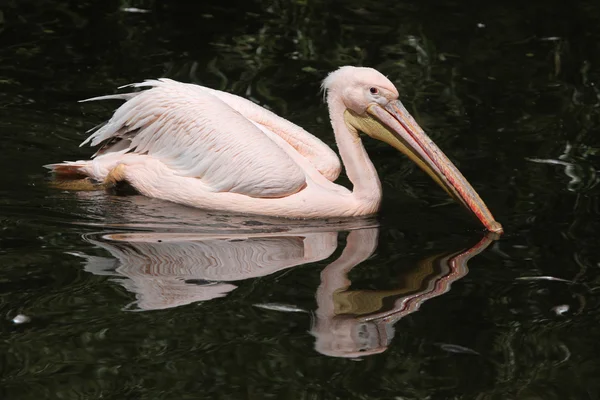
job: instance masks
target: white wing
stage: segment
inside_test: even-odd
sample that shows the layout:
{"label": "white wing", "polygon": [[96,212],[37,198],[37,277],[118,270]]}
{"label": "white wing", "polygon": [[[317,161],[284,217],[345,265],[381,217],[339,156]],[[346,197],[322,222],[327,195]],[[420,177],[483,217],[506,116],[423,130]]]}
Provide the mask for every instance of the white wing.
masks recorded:
{"label": "white wing", "polygon": [[336,153],[322,141],[299,126],[252,102],[242,97],[229,93],[200,86],[195,86],[217,97],[237,111],[242,115],[270,132],[274,133],[282,138],[304,157],[326,178],[333,182],[338,178],[342,168],[341,163]]}
{"label": "white wing", "polygon": [[[165,78],[132,85],[136,87],[150,86],[149,90],[121,95],[99,97],[90,100],[110,99],[115,98],[128,100],[117,109],[111,119],[90,136],[82,145],[90,141],[92,145],[111,140],[122,139],[110,147],[110,154],[115,152],[144,154],[159,160],[182,176],[198,178],[211,190],[221,192],[233,192],[255,197],[282,197],[299,191],[305,184],[305,173],[291,158],[287,153],[267,136],[249,120],[224,102],[200,86],[180,83]],[[100,151],[97,158],[104,156]]]}

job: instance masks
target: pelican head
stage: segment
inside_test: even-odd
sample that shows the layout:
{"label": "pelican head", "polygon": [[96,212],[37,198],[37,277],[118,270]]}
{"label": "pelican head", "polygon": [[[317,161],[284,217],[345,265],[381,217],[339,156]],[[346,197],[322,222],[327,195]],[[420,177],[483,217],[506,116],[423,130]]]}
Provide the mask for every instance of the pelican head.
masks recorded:
{"label": "pelican head", "polygon": [[426,134],[398,99],[399,93],[391,81],[375,69],[370,68],[345,66],[329,74],[323,82],[323,88],[326,92],[327,97],[334,96],[342,101],[345,107],[344,118],[347,127],[352,131],[358,131],[388,144],[405,154],[429,175],[453,198],[473,213],[490,232],[503,233],[503,228],[493,217],[485,204],[470,184],[448,158]]}

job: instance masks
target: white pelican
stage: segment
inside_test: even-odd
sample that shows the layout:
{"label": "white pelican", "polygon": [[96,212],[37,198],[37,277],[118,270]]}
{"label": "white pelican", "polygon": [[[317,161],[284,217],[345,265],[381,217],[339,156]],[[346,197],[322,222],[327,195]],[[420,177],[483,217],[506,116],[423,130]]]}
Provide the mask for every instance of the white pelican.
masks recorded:
{"label": "white pelican", "polygon": [[182,83],[167,79],[152,80],[130,86],[151,88],[144,91],[98,97],[89,100],[114,99],[127,100],[115,112],[111,119],[82,143],[94,146],[104,142],[104,146],[89,160],[47,165],[59,177],[84,177],[106,185],[124,181],[144,195],[201,208],[241,213],[297,218],[344,217],[375,214],[379,208],[382,192],[378,175],[363,146],[359,132],[383,141],[403,152],[424,170],[456,200],[472,212],[489,231],[502,232],[502,227],[494,218],[476,192],[451,162],[423,131],[398,100],[398,91],[389,79],[374,69],[346,66],[329,74],[323,82],[332,125],[338,149],[348,177],[354,186],[352,191],[334,183],[341,170],[340,160],[327,145],[300,127],[241,97],[197,85]]}

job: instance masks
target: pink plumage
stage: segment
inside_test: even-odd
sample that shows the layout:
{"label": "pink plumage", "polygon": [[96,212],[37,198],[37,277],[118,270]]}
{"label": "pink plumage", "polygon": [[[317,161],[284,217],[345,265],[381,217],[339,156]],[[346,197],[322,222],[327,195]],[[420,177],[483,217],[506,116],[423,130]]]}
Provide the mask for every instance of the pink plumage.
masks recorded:
{"label": "pink plumage", "polygon": [[98,97],[90,100],[118,99],[125,100],[107,123],[101,126],[82,144],[104,145],[91,159],[48,165],[56,174],[69,177],[86,176],[100,182],[125,181],[144,195],[201,208],[241,213],[297,218],[345,217],[374,214],[379,208],[382,194],[380,181],[359,136],[359,131],[390,144],[405,153],[430,175],[448,192],[474,213],[488,229],[498,232],[502,229],[468,182],[427,136],[399,102],[397,89],[384,75],[371,68],[345,66],[329,74],[323,83],[336,143],[347,175],[353,186],[352,191],[334,183],[341,171],[341,162],[332,150],[320,140],[300,127],[241,97],[196,85],[182,83],[167,79],[152,80],[128,86],[149,89],[137,92]]}

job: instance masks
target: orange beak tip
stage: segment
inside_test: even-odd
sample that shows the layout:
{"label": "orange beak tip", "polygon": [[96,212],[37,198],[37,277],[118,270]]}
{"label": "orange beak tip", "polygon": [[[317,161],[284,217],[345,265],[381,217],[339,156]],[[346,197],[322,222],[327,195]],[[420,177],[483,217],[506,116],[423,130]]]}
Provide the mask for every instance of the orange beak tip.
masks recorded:
{"label": "orange beak tip", "polygon": [[490,223],[490,224],[487,228],[490,232],[498,235],[499,236],[503,234],[504,232],[502,225],[496,221],[494,221]]}

